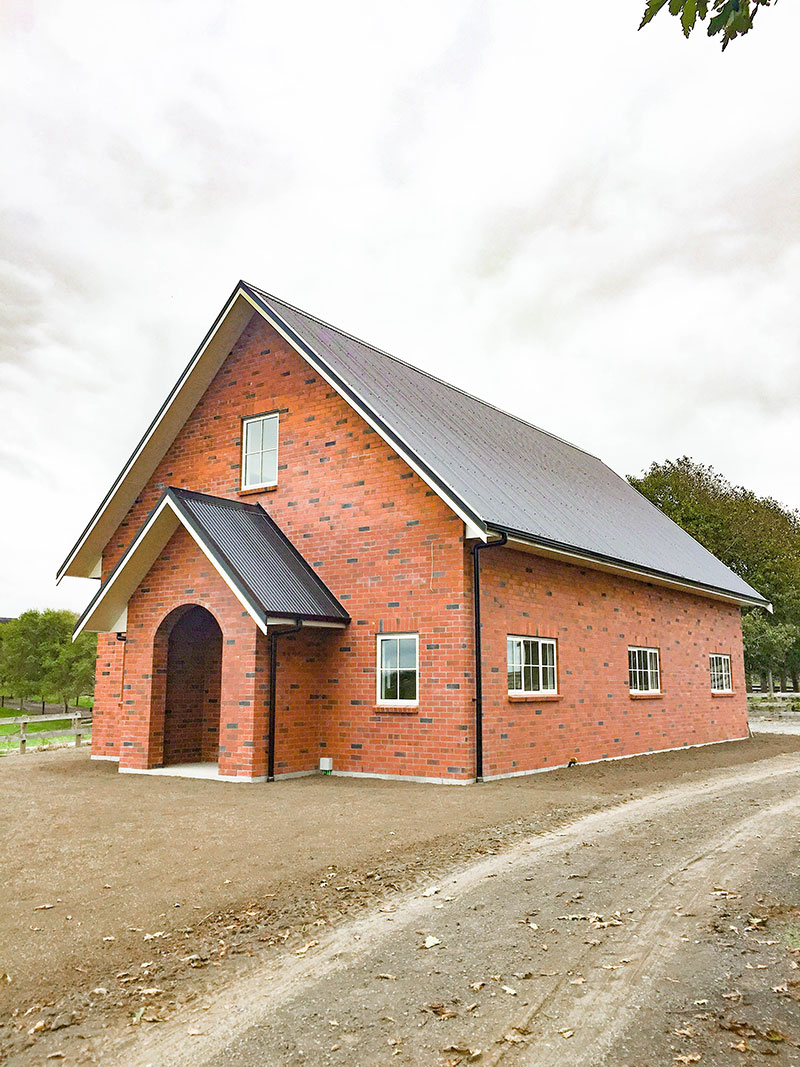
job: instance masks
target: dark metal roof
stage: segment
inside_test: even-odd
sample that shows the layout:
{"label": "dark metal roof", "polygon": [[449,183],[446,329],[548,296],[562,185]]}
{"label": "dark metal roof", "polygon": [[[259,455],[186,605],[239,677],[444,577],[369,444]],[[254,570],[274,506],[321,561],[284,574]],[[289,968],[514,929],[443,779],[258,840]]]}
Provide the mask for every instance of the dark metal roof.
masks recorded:
{"label": "dark metal roof", "polygon": [[318,358],[345,394],[360,401],[398,443],[485,527],[507,531],[545,546],[567,550],[762,603],[764,598],[595,456],[371,346],[258,289],[242,283],[254,300],[286,327],[288,334],[309,354]]}
{"label": "dark metal roof", "polygon": [[248,599],[256,603],[266,618],[277,617],[311,621],[348,622],[350,617],[343,607],[274,521],[260,505],[252,505],[177,488],[168,488],[166,492],[187,524],[200,538],[229,577]]}

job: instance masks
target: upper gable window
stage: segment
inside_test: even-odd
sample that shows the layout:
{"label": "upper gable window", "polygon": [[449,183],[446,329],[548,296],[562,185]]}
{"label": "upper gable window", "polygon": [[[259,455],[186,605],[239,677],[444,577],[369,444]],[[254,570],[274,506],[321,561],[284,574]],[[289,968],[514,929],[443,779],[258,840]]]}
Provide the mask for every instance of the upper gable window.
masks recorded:
{"label": "upper gable window", "polygon": [[243,419],[242,446],[242,489],[249,489],[270,487],[277,484],[278,460],[278,412]]}

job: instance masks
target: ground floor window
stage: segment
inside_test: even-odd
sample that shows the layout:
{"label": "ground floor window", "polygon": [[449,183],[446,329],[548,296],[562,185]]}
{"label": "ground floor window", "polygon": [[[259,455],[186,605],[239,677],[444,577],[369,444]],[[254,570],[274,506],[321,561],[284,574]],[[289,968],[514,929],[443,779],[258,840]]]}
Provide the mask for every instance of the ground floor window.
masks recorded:
{"label": "ground floor window", "polygon": [[731,663],[729,654],[710,654],[710,663],[711,687],[713,692],[732,692]]}
{"label": "ground floor window", "polygon": [[378,638],[377,656],[378,662],[378,703],[384,705],[403,705],[416,704],[418,700],[418,634],[380,634]]}
{"label": "ground floor window", "polygon": [[660,674],[659,653],[658,649],[642,647],[629,647],[629,684],[631,693],[660,692]]}
{"label": "ground floor window", "polygon": [[556,641],[551,639],[510,636],[507,638],[508,688],[509,695],[519,695],[549,693],[555,693],[557,688],[556,653]]}

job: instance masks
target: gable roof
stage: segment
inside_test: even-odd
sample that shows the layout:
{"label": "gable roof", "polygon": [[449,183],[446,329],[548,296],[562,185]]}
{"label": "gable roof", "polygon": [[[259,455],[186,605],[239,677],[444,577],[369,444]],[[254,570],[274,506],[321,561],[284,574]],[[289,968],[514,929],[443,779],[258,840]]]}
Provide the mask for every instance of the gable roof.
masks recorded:
{"label": "gable roof", "polygon": [[86,531],[64,564],[59,574],[91,574],[98,555],[179,429],[232,346],[230,322],[241,331],[253,308],[282,335],[341,396],[356,409],[465,522],[467,536],[486,539],[491,531],[506,532],[516,540],[566,558],[575,557],[678,584],[743,603],[767,605],[763,597],[594,456],[344,332],[251,285],[241,282]]}
{"label": "gable roof", "polygon": [[164,493],[142,528],[77,623],[74,636],[85,630],[109,631],[124,630],[128,600],[180,524],[186,529],[263,632],[269,623],[290,619],[320,624],[345,625],[351,617],[266,511],[260,506],[170,487]]}

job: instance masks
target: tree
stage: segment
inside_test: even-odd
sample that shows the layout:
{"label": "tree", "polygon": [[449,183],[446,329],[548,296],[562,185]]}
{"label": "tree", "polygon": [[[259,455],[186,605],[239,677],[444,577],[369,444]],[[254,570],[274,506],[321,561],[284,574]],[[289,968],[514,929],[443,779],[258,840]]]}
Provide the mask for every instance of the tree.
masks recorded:
{"label": "tree", "polygon": [[698,22],[705,22],[710,13],[707,30],[708,36],[721,35],[723,52],[732,40],[749,32],[760,9],[771,5],[778,0],[647,0],[644,14],[639,29],[644,28],[665,6],[672,16],[679,17],[684,35],[688,38]]}
{"label": "tree", "polygon": [[745,655],[748,671],[760,673],[766,681],[771,672],[796,678],[800,669],[800,514],[786,508],[771,498],[762,498],[741,487],[735,487],[711,467],[700,464],[685,456],[677,460],[652,464],[641,478],[630,477],[631,484],[773,604],[774,614],[768,617],[759,608],[746,612],[744,622]]}
{"label": "tree", "polygon": [[65,703],[71,695],[91,693],[96,643],[95,635],[81,635],[73,645],[72,634],[77,616],[71,611],[49,609],[44,611],[30,610],[4,625],[0,669],[4,684],[22,699],[34,696],[59,696]]}

